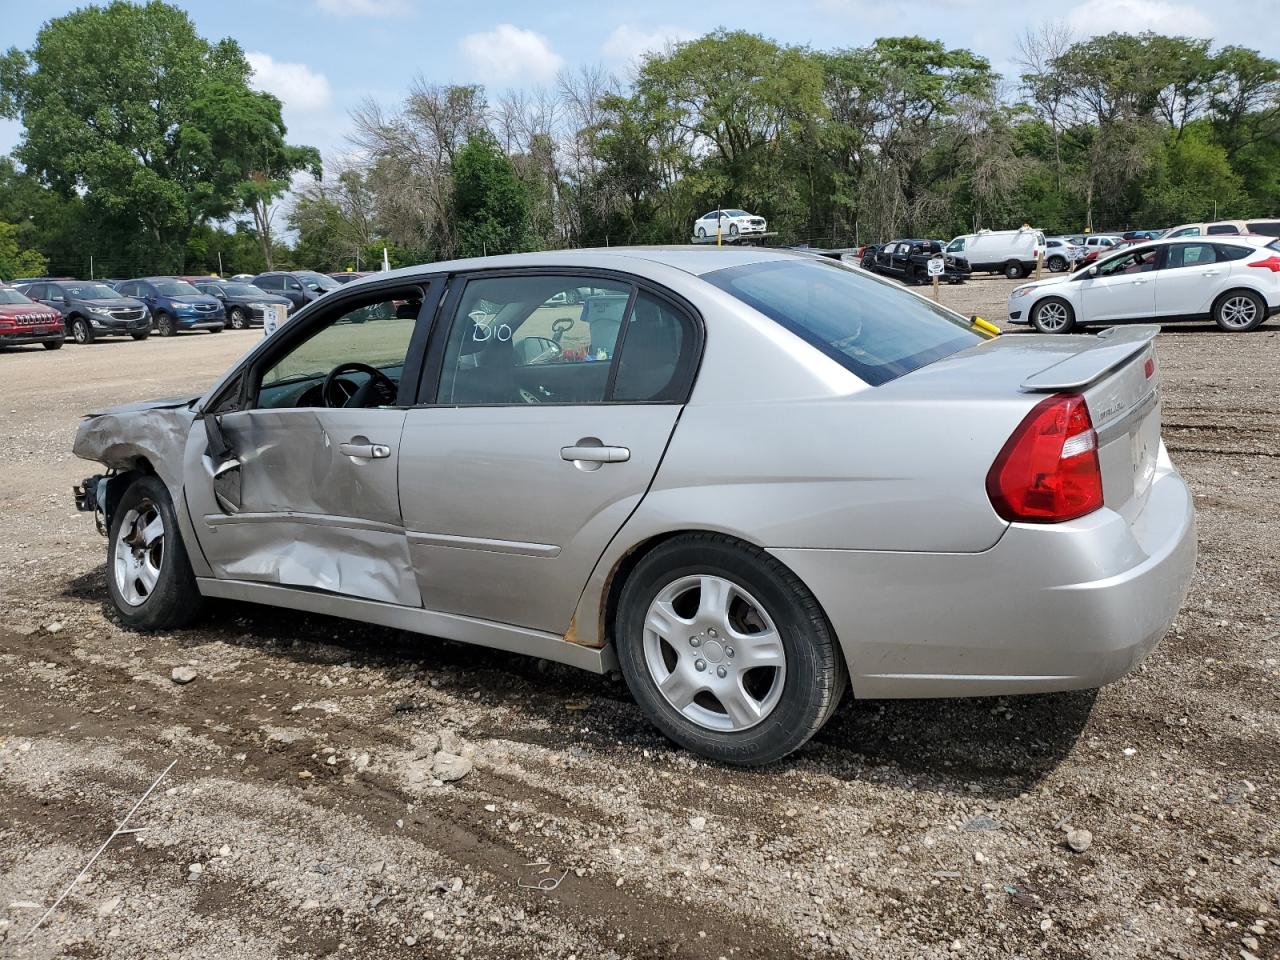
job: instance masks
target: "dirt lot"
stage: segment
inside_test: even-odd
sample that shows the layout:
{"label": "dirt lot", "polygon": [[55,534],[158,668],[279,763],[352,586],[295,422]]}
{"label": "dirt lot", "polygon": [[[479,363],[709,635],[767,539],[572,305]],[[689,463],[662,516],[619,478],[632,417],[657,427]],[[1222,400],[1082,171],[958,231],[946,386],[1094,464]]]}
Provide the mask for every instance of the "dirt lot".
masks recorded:
{"label": "dirt lot", "polygon": [[[1280,957],[1280,497],[1280,320],[1246,336],[1184,326],[1162,334],[1166,441],[1197,495],[1202,553],[1191,594],[1171,633],[1137,674],[1096,693],[969,701],[847,701],[815,742],[785,763],[752,772],[705,764],[665,743],[644,721],[619,682],[520,657],[247,605],[220,604],[198,630],[149,636],[122,631],[107,608],[103,541],[70,503],[70,484],[94,470],[68,453],[78,415],[94,406],[198,391],[259,335],[243,332],[0,355],[0,524],[0,955],[16,957],[698,957],[739,959],[791,957]],[[145,830],[119,837],[34,937],[25,934],[163,769],[178,762],[130,823]],[[999,319],[1010,284],[982,279],[943,291],[944,302]],[[475,759],[473,772],[437,786],[422,759],[440,742]],[[1093,843],[1078,854],[1065,846],[1065,828],[1090,830]],[[183,664],[198,674],[184,686],[169,678]]]}

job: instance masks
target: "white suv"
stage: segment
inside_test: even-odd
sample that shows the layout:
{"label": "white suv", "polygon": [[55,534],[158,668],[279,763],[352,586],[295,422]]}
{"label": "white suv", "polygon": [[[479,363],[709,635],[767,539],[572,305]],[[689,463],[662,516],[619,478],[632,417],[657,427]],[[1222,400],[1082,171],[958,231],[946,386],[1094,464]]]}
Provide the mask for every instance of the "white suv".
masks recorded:
{"label": "white suv", "polygon": [[694,235],[697,239],[704,240],[716,237],[717,221],[722,236],[736,237],[740,235],[757,235],[766,233],[766,220],[739,209],[720,209],[710,211],[696,221],[694,225]]}
{"label": "white suv", "polygon": [[1009,318],[1012,323],[1028,323],[1041,333],[1068,333],[1078,325],[1134,320],[1212,320],[1225,331],[1244,332],[1257,328],[1270,316],[1280,313],[1280,240],[1241,236],[1198,239],[1184,238],[1148,242],[1105,255],[1099,262],[1070,275],[1061,275],[1017,287],[1009,297]]}

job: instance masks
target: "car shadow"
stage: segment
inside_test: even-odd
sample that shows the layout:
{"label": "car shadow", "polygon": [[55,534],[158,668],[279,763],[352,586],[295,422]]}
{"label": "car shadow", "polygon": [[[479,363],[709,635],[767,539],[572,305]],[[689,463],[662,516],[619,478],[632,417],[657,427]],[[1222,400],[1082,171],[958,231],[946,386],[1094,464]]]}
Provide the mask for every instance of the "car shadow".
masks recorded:
{"label": "car shadow", "polygon": [[[211,643],[222,643],[301,665],[327,666],[348,661],[361,668],[384,670],[390,680],[426,670],[435,689],[466,699],[484,699],[504,721],[490,730],[478,725],[469,735],[521,741],[556,750],[586,750],[600,754],[637,751],[682,753],[644,718],[620,677],[598,675],[532,657],[337,618],[236,601],[212,601],[196,625],[170,634],[180,648],[193,651]],[[830,721],[808,745],[779,763],[756,769],[709,765],[727,780],[742,781],[795,769],[848,781],[903,782],[915,789],[993,799],[1012,797],[1033,787],[1067,757],[1088,721],[1096,690],[1044,695],[920,700],[857,700],[847,695]],[[106,590],[105,563],[64,583],[63,597],[97,606],[106,619],[120,622]],[[407,713],[420,708],[410,691],[394,710]],[[512,724],[509,717],[522,714],[537,722]]]}

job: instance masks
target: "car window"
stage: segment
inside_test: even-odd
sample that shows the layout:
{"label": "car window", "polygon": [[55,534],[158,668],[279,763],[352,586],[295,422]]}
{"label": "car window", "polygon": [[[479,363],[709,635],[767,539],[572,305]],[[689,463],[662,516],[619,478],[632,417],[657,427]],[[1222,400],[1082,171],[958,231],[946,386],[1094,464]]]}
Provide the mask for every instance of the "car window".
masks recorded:
{"label": "car window", "polygon": [[1239,235],[1239,231],[1235,225],[1231,224],[1212,224],[1207,227],[1206,233],[1209,235]]}
{"label": "car window", "polygon": [[[358,301],[344,307],[303,341],[292,348],[267,368],[261,377],[258,406],[280,407],[323,406],[319,387],[327,374],[341,363],[359,363],[378,369],[398,385],[421,304],[421,295],[415,290],[410,297],[405,291],[395,291],[396,299]],[[368,372],[341,373],[350,394],[370,380]]]}
{"label": "car window", "polygon": [[252,282],[253,285],[263,290],[280,290],[279,278],[272,276],[261,276],[256,278]]}
{"label": "car window", "polygon": [[121,299],[121,293],[103,283],[91,282],[80,282],[82,283],[66,284],[62,287],[69,295],[79,299]]}
{"label": "car window", "polygon": [[965,250],[965,240],[962,238],[957,238],[950,243],[946,248],[948,252],[955,252]]}
{"label": "car window", "polygon": [[299,291],[303,289],[302,284],[296,278],[290,277],[285,277],[284,280],[285,288],[294,291]]}
{"label": "car window", "polygon": [[805,340],[873,386],[882,384],[985,340],[959,316],[866,273],[850,270],[830,260],[786,259],[727,268],[702,275],[704,279],[746,303]]}
{"label": "car window", "polygon": [[672,306],[647,291],[641,291],[637,295],[623,335],[611,399],[615,401],[644,402],[681,402],[684,398],[694,370],[696,330],[691,320]]}
{"label": "car window", "polygon": [[1201,231],[1199,227],[1187,227],[1173,232],[1169,234],[1169,238],[1174,238],[1186,236],[1201,236]]}
{"label": "car window", "polygon": [[626,315],[632,289],[629,284],[579,276],[530,275],[477,278],[466,283],[446,342],[437,403],[461,405],[559,403],[597,403],[605,400],[621,327]]}
{"label": "car window", "polygon": [[1272,220],[1270,221],[1259,221],[1247,223],[1246,228],[1249,233],[1265,236],[1274,237],[1280,237],[1280,220]]}
{"label": "car window", "polygon": [[1148,272],[1154,269],[1158,252],[1157,248],[1144,248],[1122,254],[1105,261],[1098,266],[1098,276],[1115,276]]}
{"label": "car window", "polygon": [[1242,259],[1254,253],[1254,249],[1231,244],[1215,244],[1220,259],[1224,261],[1232,261]]}
{"label": "car window", "polygon": [[188,282],[177,280],[161,280],[154,283],[155,287],[162,296],[175,297],[199,295],[199,291]]}
{"label": "car window", "polygon": [[1216,263],[1218,258],[1215,246],[1204,242],[1188,243],[1173,244],[1168,247],[1168,256],[1165,269],[1174,269]]}
{"label": "car window", "polygon": [[22,294],[19,290],[12,288],[4,287],[0,287],[0,303],[5,304],[29,304],[31,299]]}
{"label": "car window", "polygon": [[32,300],[39,300],[46,299],[45,291],[46,285],[37,283],[27,286],[24,291],[25,295]]}

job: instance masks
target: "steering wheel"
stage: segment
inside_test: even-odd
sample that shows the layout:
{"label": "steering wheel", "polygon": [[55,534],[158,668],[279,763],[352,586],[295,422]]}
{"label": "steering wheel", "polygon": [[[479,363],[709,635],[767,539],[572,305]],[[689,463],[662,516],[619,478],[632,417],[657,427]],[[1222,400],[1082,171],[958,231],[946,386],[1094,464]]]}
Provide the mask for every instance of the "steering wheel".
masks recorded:
{"label": "steering wheel", "polygon": [[575,318],[569,317],[562,317],[555,320],[552,325],[552,339],[555,343],[559,344],[562,337],[565,332],[574,326],[576,322]]}
{"label": "steering wheel", "polygon": [[[377,397],[380,405],[394,405],[396,398],[397,388],[394,382],[380,370],[362,362],[348,361],[337,365],[327,374],[321,388],[321,399],[325,407],[334,408],[346,407],[353,398],[374,393]],[[338,380],[339,375],[346,372],[362,372],[368,374],[369,380],[363,385],[345,396],[339,392],[338,383],[346,383]]]}

